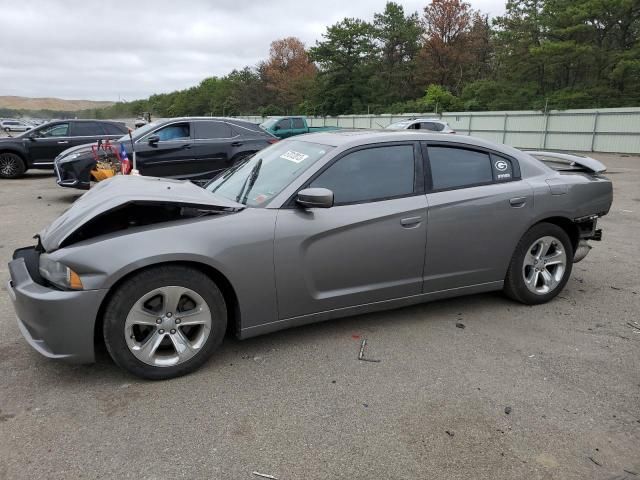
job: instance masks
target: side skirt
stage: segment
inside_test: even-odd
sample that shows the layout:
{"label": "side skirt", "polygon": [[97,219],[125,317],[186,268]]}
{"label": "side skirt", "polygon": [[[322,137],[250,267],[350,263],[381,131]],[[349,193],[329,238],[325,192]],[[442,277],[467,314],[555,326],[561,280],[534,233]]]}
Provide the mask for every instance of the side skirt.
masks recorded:
{"label": "side skirt", "polygon": [[368,313],[399,308],[442,299],[499,290],[503,288],[503,281],[495,281],[463,287],[455,288],[394,299],[331,310],[284,319],[269,323],[241,329],[237,338],[244,339],[285,329],[328,320]]}

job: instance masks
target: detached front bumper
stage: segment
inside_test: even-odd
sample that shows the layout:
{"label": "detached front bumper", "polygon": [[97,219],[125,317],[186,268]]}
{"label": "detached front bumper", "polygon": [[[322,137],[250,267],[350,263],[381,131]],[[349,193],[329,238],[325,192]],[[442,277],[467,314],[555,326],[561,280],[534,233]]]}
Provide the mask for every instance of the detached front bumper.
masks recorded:
{"label": "detached front bumper", "polygon": [[29,273],[24,258],[17,258],[9,263],[10,280],[8,284],[8,291],[17,315],[18,324],[23,335],[29,344],[37,351],[46,357],[65,360],[74,363],[89,363],[94,361],[94,330],[99,307],[107,292],[107,290],[62,291],[49,288],[36,283]]}

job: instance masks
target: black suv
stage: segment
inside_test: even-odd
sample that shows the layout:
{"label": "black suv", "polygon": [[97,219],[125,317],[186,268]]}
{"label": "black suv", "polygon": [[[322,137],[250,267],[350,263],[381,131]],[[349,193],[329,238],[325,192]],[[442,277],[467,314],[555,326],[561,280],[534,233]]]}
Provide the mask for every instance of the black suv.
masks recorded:
{"label": "black suv", "polygon": [[49,122],[15,137],[0,138],[0,178],[17,178],[30,168],[41,169],[53,169],[55,157],[63,151],[71,147],[97,141],[101,139],[118,139],[128,132],[126,125],[121,122],[93,120],[66,120]]}
{"label": "black suv", "polygon": [[[261,129],[258,125],[242,120],[230,118],[202,117],[185,117],[157,121],[146,125],[134,131],[132,136],[135,149],[137,168],[141,175],[205,181],[212,178],[220,172],[280,139]],[[92,175],[96,162],[90,144],[65,151],[55,161],[55,170],[58,177],[58,185],[71,188],[88,189],[92,180],[96,180]],[[123,145],[130,161],[134,160],[131,142],[127,134],[112,145],[119,151]]]}

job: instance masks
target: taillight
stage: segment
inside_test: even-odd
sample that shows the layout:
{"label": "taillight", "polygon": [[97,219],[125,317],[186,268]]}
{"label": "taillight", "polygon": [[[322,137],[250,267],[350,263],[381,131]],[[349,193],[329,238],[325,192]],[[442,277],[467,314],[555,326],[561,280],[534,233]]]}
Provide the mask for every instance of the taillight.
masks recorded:
{"label": "taillight", "polygon": [[274,139],[267,139],[268,143],[273,144],[277,143],[280,139],[276,138],[272,138]]}

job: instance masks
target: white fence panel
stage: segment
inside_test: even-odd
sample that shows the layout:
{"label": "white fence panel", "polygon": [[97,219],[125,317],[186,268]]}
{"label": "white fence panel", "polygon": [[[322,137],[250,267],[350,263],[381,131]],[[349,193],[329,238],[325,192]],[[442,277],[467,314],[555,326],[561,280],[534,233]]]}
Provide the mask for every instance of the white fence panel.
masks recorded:
{"label": "white fence panel", "polygon": [[[446,112],[440,115],[433,113],[420,113],[396,115],[353,115],[333,117],[307,117],[309,125],[315,127],[329,126],[360,129],[367,128],[380,129],[396,122],[416,117],[433,118],[441,117],[459,134],[476,136],[498,143],[503,143],[522,148],[542,148],[563,150],[629,153],[640,154],[640,108],[622,108],[618,109],[603,109],[556,111],[545,112],[535,111],[490,112]],[[265,118],[258,116],[238,117],[260,124]]]}

